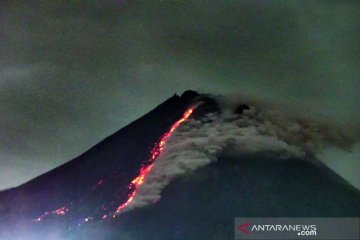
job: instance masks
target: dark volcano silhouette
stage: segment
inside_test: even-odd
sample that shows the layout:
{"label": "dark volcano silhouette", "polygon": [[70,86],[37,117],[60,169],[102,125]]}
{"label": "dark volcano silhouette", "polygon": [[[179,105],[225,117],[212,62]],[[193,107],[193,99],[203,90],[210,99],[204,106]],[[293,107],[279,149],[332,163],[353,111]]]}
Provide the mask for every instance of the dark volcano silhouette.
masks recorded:
{"label": "dark volcano silhouette", "polygon": [[[216,101],[207,96],[192,91],[188,91],[180,96],[175,95],[144,116],[115,133],[73,160],[18,187],[0,192],[0,239],[57,239],[233,239],[233,222],[235,217],[358,217],[360,213],[360,193],[310,155],[307,161],[296,159],[279,160],[276,156],[260,154],[245,156],[242,160],[224,157],[217,162],[179,178],[167,186],[160,201],[151,206],[133,210],[114,218],[110,213],[116,210],[120,203],[124,203],[130,194],[129,183],[138,176],[141,168],[150,164],[149,159],[156,144],[195,102],[203,102],[190,117],[199,119],[206,113],[220,111]],[[249,106],[241,105],[236,111],[240,114]],[[41,221],[35,221],[41,216]]]}

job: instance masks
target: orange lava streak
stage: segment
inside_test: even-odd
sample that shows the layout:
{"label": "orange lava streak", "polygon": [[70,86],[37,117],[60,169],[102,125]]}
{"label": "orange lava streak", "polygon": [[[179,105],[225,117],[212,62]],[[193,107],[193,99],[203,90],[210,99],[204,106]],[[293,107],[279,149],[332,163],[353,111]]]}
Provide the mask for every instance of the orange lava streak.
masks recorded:
{"label": "orange lava streak", "polygon": [[64,207],[57,209],[51,212],[47,212],[41,216],[35,219],[35,221],[39,222],[40,221],[41,221],[46,217],[51,214],[54,214],[59,216],[64,215],[69,211],[69,209],[65,207]]}
{"label": "orange lava streak", "polygon": [[[132,180],[131,184],[127,187],[130,189],[134,189],[128,197],[127,201],[123,203],[117,208],[116,213],[119,213],[124,209],[132,202],[136,195],[138,186],[142,185],[143,184],[146,177],[153,167],[154,161],[161,153],[168,137],[170,137],[175,130],[179,127],[181,123],[188,119],[193,112],[195,108],[196,107],[192,107],[186,111],[181,119],[174,123],[169,131],[164,134],[158,144],[157,143],[151,152],[150,165],[146,166],[144,166],[140,169],[140,173],[136,178]],[[114,218],[117,215],[113,215]]]}

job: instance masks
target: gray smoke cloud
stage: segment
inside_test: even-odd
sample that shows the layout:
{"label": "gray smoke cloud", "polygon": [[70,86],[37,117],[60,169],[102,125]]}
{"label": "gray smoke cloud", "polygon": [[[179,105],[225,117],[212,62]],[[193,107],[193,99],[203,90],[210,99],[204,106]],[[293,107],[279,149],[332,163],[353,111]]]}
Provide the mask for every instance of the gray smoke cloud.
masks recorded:
{"label": "gray smoke cloud", "polygon": [[148,111],[176,92],[180,93],[190,88],[205,93],[224,94],[245,93],[259,98],[282,102],[293,101],[312,106],[318,111],[332,119],[357,125],[359,121],[359,65],[360,61],[359,44],[360,2],[356,1],[192,1],[52,1],[32,0],[28,1],[1,1],[0,13],[0,189],[18,185],[80,154],[104,138]]}
{"label": "gray smoke cloud", "polygon": [[[297,118],[287,112],[282,112],[274,107],[262,109],[257,106],[251,106],[249,110],[245,110],[241,116],[233,114],[234,110],[226,111],[219,115],[211,113],[200,120],[191,120],[185,123],[166,140],[163,151],[156,160],[151,170],[146,177],[143,184],[139,185],[134,198],[126,208],[117,214],[154,203],[160,200],[162,191],[168,185],[175,179],[217,161],[217,157],[226,155],[237,158],[240,162],[242,157],[251,154],[267,153],[273,154],[289,162],[292,158],[310,159],[308,154],[316,156],[334,169],[342,176],[342,169],[328,162],[333,158],[326,156],[331,151],[339,152],[352,148],[355,142],[359,140],[359,135],[351,135],[347,128],[336,127],[326,122],[322,122],[312,116],[304,121],[305,117]],[[345,174],[345,179],[360,189],[360,183],[359,178],[348,178],[357,173],[356,169],[352,174]],[[349,156],[345,163],[359,166],[358,159]],[[344,162],[343,153],[337,155],[336,161],[340,165]]]}

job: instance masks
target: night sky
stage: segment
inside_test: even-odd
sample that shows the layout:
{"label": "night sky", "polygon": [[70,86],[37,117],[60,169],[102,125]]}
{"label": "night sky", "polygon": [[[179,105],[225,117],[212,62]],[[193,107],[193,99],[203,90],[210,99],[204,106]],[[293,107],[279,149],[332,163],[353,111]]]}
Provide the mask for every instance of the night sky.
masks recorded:
{"label": "night sky", "polygon": [[0,5],[0,189],[15,186],[77,156],[104,138],[147,112],[176,92],[180,94],[189,88],[203,93],[226,94],[249,94],[257,98],[308,105],[332,119],[356,125],[360,123],[360,112],[358,106],[360,99],[360,1],[222,1],[151,1],[16,1],[4,0]]}

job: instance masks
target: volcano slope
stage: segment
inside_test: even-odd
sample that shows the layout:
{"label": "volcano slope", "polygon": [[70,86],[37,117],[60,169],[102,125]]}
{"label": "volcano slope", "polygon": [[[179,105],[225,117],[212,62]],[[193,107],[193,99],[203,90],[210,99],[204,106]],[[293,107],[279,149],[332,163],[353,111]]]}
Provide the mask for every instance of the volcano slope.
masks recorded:
{"label": "volcano slope", "polygon": [[218,162],[214,163],[190,173],[183,177],[176,180],[165,189],[159,202],[150,206],[133,210],[122,214],[108,225],[105,232],[102,223],[89,224],[73,235],[67,235],[77,239],[82,239],[87,236],[94,236],[98,239],[125,239],[234,239],[234,217],[358,217],[360,212],[360,197],[357,191],[319,163],[306,161],[299,159],[288,159],[284,160],[267,154],[253,154],[240,159],[227,157],[218,159]]}
{"label": "volcano slope", "polygon": [[[75,159],[18,187],[0,193],[0,239],[233,239],[234,217],[358,217],[360,213],[360,196],[358,191],[322,164],[308,148],[304,148],[301,142],[278,136],[266,123],[248,105],[240,104],[233,116],[222,118],[222,111],[215,99],[188,90],[181,96],[175,95],[149,113],[117,132]],[[289,132],[291,136],[297,133]]]}

